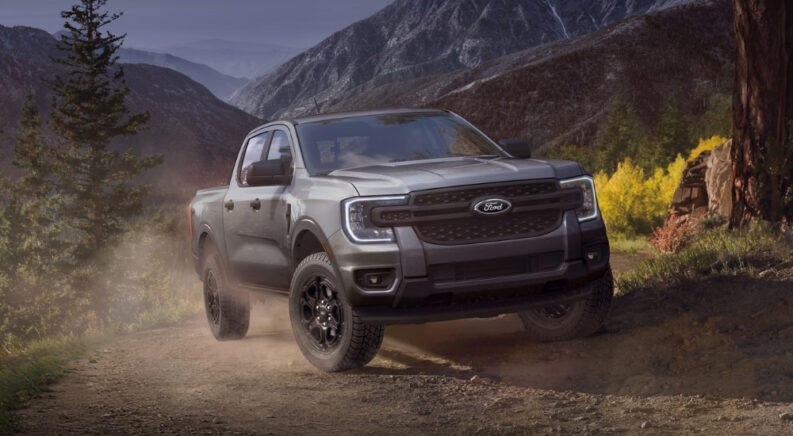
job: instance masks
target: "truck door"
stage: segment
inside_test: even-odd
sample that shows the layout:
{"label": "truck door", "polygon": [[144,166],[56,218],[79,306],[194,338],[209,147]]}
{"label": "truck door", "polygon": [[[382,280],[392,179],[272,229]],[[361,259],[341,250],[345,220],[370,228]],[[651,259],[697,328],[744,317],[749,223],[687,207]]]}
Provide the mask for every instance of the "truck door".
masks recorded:
{"label": "truck door", "polygon": [[288,130],[275,127],[270,130],[249,139],[240,165],[237,169],[237,175],[230,185],[224,201],[224,229],[227,245],[229,263],[240,281],[246,284],[261,286],[277,290],[287,290],[290,282],[290,267],[288,255],[288,214],[290,206],[287,202],[288,186],[249,186],[245,180],[248,168],[252,163],[264,160],[280,160],[286,155],[291,156],[291,143]]}

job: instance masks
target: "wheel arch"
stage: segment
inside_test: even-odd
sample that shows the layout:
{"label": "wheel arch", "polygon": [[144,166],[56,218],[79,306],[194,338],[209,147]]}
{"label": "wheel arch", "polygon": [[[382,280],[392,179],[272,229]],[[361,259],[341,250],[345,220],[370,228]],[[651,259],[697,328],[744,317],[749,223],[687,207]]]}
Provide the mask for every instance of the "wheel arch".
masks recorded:
{"label": "wheel arch", "polygon": [[311,219],[305,218],[298,221],[294,228],[290,254],[291,270],[294,271],[298,264],[304,259],[310,255],[317,252],[326,252],[325,246],[327,239],[318,224]]}
{"label": "wheel arch", "polygon": [[218,250],[218,247],[212,235],[211,229],[205,226],[200,230],[197,245],[197,249],[199,270],[202,270],[205,262],[207,253],[211,250]]}

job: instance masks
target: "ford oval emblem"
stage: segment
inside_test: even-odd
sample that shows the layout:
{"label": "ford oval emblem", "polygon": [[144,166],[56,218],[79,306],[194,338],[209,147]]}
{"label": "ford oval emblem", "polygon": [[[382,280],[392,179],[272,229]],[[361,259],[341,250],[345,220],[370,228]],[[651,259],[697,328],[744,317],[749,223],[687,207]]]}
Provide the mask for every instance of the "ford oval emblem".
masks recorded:
{"label": "ford oval emblem", "polygon": [[508,212],[512,208],[512,204],[508,201],[504,199],[494,198],[486,199],[476,202],[473,206],[473,210],[484,215],[496,215]]}

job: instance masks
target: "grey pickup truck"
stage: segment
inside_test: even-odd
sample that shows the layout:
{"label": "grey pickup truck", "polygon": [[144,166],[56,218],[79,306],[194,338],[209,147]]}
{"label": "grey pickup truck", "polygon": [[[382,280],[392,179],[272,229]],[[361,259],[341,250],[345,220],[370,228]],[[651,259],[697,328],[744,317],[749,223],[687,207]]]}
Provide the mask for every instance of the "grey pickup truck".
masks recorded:
{"label": "grey pickup truck", "polygon": [[328,115],[270,122],[252,131],[245,139],[228,186],[198,191],[189,208],[193,261],[203,284],[206,314],[213,335],[220,340],[243,338],[248,330],[252,296],[280,294],[287,297],[292,330],[301,351],[312,364],[323,371],[341,371],[366,365],[376,354],[382,342],[385,324],[414,323],[518,313],[530,337],[539,340],[562,340],[591,334],[601,327],[612,303],[613,281],[609,264],[609,245],[592,178],[576,162],[530,159],[528,142],[514,139],[495,143],[467,121],[449,111],[405,109]]}

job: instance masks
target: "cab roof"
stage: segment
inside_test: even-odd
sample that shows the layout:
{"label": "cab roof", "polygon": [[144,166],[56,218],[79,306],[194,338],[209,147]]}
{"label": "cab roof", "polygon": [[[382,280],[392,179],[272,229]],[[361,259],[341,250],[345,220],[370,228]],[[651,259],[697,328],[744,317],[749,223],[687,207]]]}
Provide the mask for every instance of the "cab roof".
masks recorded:
{"label": "cab roof", "polygon": [[426,113],[430,114],[434,113],[441,114],[447,114],[448,111],[437,109],[421,109],[402,108],[398,109],[391,109],[367,111],[347,112],[342,113],[324,114],[320,115],[296,118],[289,120],[295,125],[300,124],[318,122],[348,118],[383,115],[394,114],[419,113]]}

